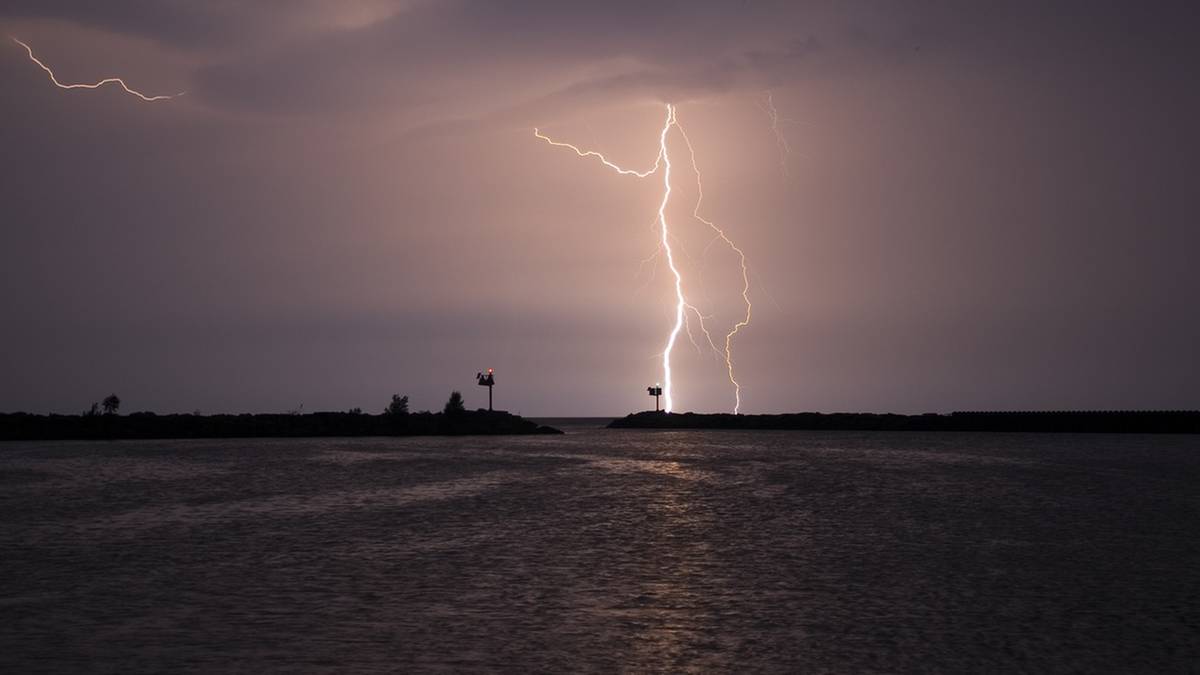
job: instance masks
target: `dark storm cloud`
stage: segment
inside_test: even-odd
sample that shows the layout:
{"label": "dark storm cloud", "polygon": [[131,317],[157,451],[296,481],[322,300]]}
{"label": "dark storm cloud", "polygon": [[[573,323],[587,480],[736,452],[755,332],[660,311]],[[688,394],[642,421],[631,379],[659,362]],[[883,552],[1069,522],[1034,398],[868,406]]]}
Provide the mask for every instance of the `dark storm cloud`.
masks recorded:
{"label": "dark storm cloud", "polygon": [[[549,100],[592,102],[597,96],[678,100],[739,88],[759,90],[794,79],[796,65],[818,48],[817,33],[833,30],[823,13],[799,9],[789,3],[602,3],[512,2],[508,3],[429,2],[359,29],[317,33],[255,55],[248,61],[216,64],[200,71],[197,86],[219,105],[288,112],[359,109],[385,102],[398,107],[433,104],[437,115],[452,114],[456,104],[504,109]],[[504,87],[497,87],[494,74],[499,68],[508,74]],[[782,17],[774,24],[762,20],[775,11]]]}
{"label": "dark storm cloud", "polygon": [[633,101],[680,102],[749,90],[759,92],[788,81],[799,61],[820,50],[815,40],[798,41],[781,52],[754,51],[730,57],[719,62],[694,64],[689,68],[641,70],[579,81],[527,100],[489,112],[484,116],[460,116],[452,114],[437,120],[417,124],[407,133],[408,138],[469,133],[498,128],[528,127],[545,121],[570,117],[582,110],[594,111]]}
{"label": "dark storm cloud", "polygon": [[[1113,52],[1163,30],[1182,31],[1185,4],[1161,3],[1151,13],[1116,3],[982,3],[928,2],[916,4],[881,2],[646,2],[566,3],[541,0],[482,2],[467,0],[392,2],[369,0],[342,3],[140,0],[82,3],[69,0],[11,0],[0,11],[8,19],[51,19],[154,40],[168,47],[202,52],[189,91],[215,107],[289,115],[364,110],[384,105],[403,110],[421,108],[429,118],[454,117],[454,107],[468,105],[507,112],[532,104],[591,104],[600,96],[682,101],[736,90],[755,91],[790,84],[815,74],[802,66],[820,52],[827,52],[821,73],[858,66],[877,68],[932,57],[945,60],[989,53],[1026,53],[1020,58],[1074,60],[1099,50]],[[363,20],[346,22],[356,9],[371,10]],[[1045,66],[1028,60],[1030,69]]]}
{"label": "dark storm cloud", "polygon": [[[214,107],[287,115],[366,110],[386,104],[398,110],[423,108],[426,122],[454,115],[457,106],[509,111],[533,103],[590,104],[598,97],[685,100],[735,90],[756,91],[793,82],[804,73],[799,66],[819,49],[832,47],[847,61],[902,55],[933,18],[900,11],[882,2],[644,2],[568,3],[531,0],[498,3],[461,0],[386,3],[367,0],[346,3],[122,0],[100,3],[15,1],[0,12],[10,19],[46,18],[154,40],[170,48],[197,50],[202,54],[188,91]],[[368,19],[344,23],[355,7],[372,9]]]}
{"label": "dark storm cloud", "polygon": [[280,3],[239,3],[224,1],[192,2],[188,0],[108,0],[101,2],[81,2],[69,0],[8,0],[0,10],[0,15],[13,19],[52,19],[153,40],[170,46],[191,47],[225,44],[235,36],[249,34],[267,15],[264,5],[274,5],[277,10]]}

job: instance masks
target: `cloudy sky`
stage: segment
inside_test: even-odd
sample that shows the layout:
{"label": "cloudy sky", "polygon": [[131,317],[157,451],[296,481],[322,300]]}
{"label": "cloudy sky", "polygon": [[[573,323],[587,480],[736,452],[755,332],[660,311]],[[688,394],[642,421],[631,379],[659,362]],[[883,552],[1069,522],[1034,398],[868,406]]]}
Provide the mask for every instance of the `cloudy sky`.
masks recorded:
{"label": "cloudy sky", "polygon": [[[649,406],[644,387],[662,378],[659,356],[673,319],[673,280],[657,247],[661,175],[639,181],[535,138],[532,127],[640,170],[653,166],[667,103],[675,104],[703,175],[703,209],[746,252],[754,320],[733,342],[744,412],[1081,408],[1194,408],[1200,405],[1196,187],[1200,107],[1190,3],[856,1],[716,2],[384,1],[5,0],[0,6],[0,34],[25,40],[64,82],[92,82],[115,74],[146,94],[187,94],[149,104],[113,88],[62,91],[10,40],[0,46],[0,410],[76,412],[115,390],[128,411],[380,410],[392,393],[407,393],[416,409],[438,408],[453,387],[485,406],[474,372],[496,367],[498,406],[528,415],[622,414]],[[687,293],[719,342],[743,311],[737,258],[691,215],[698,194],[681,133],[667,137],[674,168],[668,216]],[[673,355],[676,409],[720,412],[734,405],[724,366],[692,323],[700,348],[683,337]],[[779,114],[778,137],[766,108],[768,95]]]}

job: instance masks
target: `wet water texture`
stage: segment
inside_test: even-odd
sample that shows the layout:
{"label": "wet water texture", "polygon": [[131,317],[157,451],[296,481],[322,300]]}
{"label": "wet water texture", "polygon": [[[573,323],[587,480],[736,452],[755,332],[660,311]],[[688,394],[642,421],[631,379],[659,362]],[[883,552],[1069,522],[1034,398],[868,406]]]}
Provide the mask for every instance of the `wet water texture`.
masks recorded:
{"label": "wet water texture", "polygon": [[571,670],[947,672],[980,671],[1187,672],[1200,661],[1200,440],[1183,436],[637,431],[576,428],[560,437],[0,443],[0,671],[224,671]]}

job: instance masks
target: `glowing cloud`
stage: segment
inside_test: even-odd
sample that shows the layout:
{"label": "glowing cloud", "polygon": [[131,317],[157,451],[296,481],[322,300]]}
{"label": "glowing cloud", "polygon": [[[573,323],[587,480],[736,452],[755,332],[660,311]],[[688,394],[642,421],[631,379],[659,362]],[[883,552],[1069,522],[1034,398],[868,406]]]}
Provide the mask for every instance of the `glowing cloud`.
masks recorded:
{"label": "glowing cloud", "polygon": [[44,63],[35,56],[30,46],[17,38],[9,36],[13,41],[23,47],[32,61],[45,71],[53,84],[62,89],[97,89],[108,84],[115,84],[120,86],[124,91],[145,101],[150,102],[171,99],[182,95],[186,92],[180,92],[173,95],[159,95],[149,96],[131,88],[120,77],[109,77],[94,83],[65,84],[59,81],[53,71]]}

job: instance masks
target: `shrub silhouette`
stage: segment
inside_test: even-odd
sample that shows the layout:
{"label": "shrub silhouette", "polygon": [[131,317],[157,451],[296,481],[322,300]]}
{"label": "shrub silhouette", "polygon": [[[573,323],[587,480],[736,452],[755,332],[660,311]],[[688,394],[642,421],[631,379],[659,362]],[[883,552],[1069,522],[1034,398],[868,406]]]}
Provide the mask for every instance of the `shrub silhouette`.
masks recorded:
{"label": "shrub silhouette", "polygon": [[119,409],[121,402],[118,396],[114,393],[103,399],[102,405],[105,415],[115,415]]}
{"label": "shrub silhouette", "polygon": [[455,415],[465,412],[465,408],[463,398],[461,393],[457,391],[453,391],[444,407],[443,412],[448,415]]}
{"label": "shrub silhouette", "polygon": [[408,395],[402,396],[394,394],[389,405],[384,409],[384,414],[391,415],[404,415],[408,414]]}

